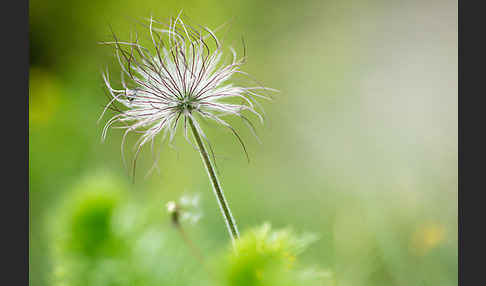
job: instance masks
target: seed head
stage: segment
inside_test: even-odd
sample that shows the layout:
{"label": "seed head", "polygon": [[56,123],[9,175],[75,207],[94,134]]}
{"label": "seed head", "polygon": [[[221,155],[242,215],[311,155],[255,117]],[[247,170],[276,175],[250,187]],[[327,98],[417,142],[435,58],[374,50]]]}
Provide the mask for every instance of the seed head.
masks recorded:
{"label": "seed head", "polygon": [[[196,28],[183,22],[180,16],[170,19],[166,22],[159,22],[152,18],[148,19],[148,33],[153,47],[149,48],[144,47],[139,43],[138,34],[129,42],[119,41],[115,35],[113,41],[103,43],[114,47],[116,57],[121,67],[121,88],[112,88],[108,72],[103,74],[103,78],[111,97],[102,114],[109,108],[118,112],[106,124],[102,133],[102,140],[106,138],[107,130],[111,127],[125,129],[122,144],[122,155],[127,134],[131,132],[139,133],[140,137],[136,144],[136,150],[134,164],[142,146],[149,142],[154,143],[154,138],[160,133],[172,143],[179,122],[183,122],[184,136],[190,142],[187,129],[189,119],[193,121],[197,130],[207,143],[207,139],[195,116],[212,120],[232,131],[244,148],[243,142],[235,129],[221,117],[232,115],[239,117],[254,132],[253,125],[245,113],[253,114],[263,123],[262,110],[255,98],[269,99],[269,96],[260,93],[264,91],[277,91],[260,85],[245,87],[231,84],[229,80],[236,74],[249,75],[240,70],[246,59],[246,55],[238,59],[235,49],[229,48],[233,59],[226,63],[221,60],[224,54],[223,46],[213,31],[205,27]],[[239,103],[227,103],[228,99],[237,99]],[[121,103],[122,107],[114,106]],[[258,106],[260,111],[255,110]]]}
{"label": "seed head", "polygon": [[181,221],[187,221],[191,223],[191,224],[195,224],[199,221],[202,216],[202,212],[199,204],[200,198],[198,194],[192,195],[185,195],[180,198],[178,202],[170,201],[166,204],[167,210],[169,214],[174,225],[179,225]]}

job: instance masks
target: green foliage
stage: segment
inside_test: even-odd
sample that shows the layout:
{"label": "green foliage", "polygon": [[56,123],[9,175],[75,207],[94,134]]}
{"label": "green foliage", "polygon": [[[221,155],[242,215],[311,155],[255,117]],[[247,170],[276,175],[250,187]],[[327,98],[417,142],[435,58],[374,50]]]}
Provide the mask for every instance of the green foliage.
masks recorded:
{"label": "green foliage", "polygon": [[122,239],[117,235],[112,223],[115,212],[123,198],[124,185],[116,182],[120,181],[104,173],[99,173],[85,178],[72,188],[69,196],[58,209],[53,212],[50,218],[52,249],[55,264],[54,279],[58,285],[88,285],[83,282],[92,282],[91,270],[94,266],[103,267],[100,261],[113,259],[123,254]]}
{"label": "green foliage", "polygon": [[197,249],[206,244],[203,239],[211,239],[195,235],[185,227],[183,235],[170,223],[164,209],[164,202],[160,201],[147,202],[135,200],[121,180],[106,173],[99,173],[88,177],[75,185],[61,206],[52,212],[51,223],[52,259],[54,263],[54,271],[51,284],[56,286],[99,285],[142,285],[146,286],[155,285],[267,285],[330,285],[330,276],[325,272],[301,267],[298,257],[314,239],[313,235],[297,236],[291,230],[272,231],[269,224],[245,232],[233,249],[229,244],[224,247],[220,256],[214,251],[204,254],[202,261],[195,256],[193,250],[185,238],[189,238]]}
{"label": "green foliage", "polygon": [[223,260],[218,262],[216,267],[223,270],[219,273],[223,276],[223,285],[241,286],[278,285],[332,285],[329,273],[322,271],[315,271],[312,269],[301,268],[297,258],[300,253],[305,250],[309,243],[313,241],[314,237],[310,235],[299,237],[289,230],[273,231],[268,223],[262,226],[249,231],[242,236],[240,240],[236,242],[234,251],[230,250]]}
{"label": "green foliage", "polygon": [[[121,285],[173,285],[174,281],[179,285],[194,285],[194,280],[204,278],[198,268],[197,263],[184,248],[180,238],[167,220],[163,202],[158,201],[139,203],[127,189],[120,179],[107,174],[100,174],[87,177],[75,186],[58,209],[54,210],[50,218],[51,232],[51,251],[54,268],[51,285],[65,286],[88,285],[92,286]],[[186,275],[189,270],[196,276]]]}
{"label": "green foliage", "polygon": [[98,251],[102,250],[104,245],[111,240],[113,234],[111,233],[110,222],[115,204],[114,198],[105,194],[89,197],[84,201],[79,204],[71,219],[71,227],[72,235],[71,242],[74,249],[92,256]]}
{"label": "green foliage", "polygon": [[62,205],[60,210],[56,214],[53,219],[57,222],[56,237],[59,243],[60,251],[74,253],[78,255],[94,256],[104,254],[108,255],[109,253],[114,251],[117,244],[117,239],[111,225],[111,221],[116,207],[122,196],[123,190],[123,186],[116,183],[116,180],[102,174],[85,178],[73,188],[70,198]]}

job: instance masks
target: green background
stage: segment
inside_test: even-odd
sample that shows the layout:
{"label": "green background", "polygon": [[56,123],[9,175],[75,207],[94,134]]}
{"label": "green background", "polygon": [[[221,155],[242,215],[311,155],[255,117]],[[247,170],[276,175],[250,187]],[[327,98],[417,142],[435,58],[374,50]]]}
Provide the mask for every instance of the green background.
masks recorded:
{"label": "green background", "polygon": [[137,164],[137,181],[133,185],[122,164],[120,150],[121,132],[110,130],[106,143],[101,143],[101,129],[109,117],[105,116],[98,125],[97,120],[108,100],[100,74],[108,65],[113,73],[118,71],[111,49],[97,43],[111,39],[110,26],[121,39],[127,39],[130,31],[146,32],[136,22],[152,15],[159,19],[177,15],[181,9],[193,22],[213,28],[230,21],[226,43],[239,47],[242,35],[247,45],[248,62],[243,69],[268,86],[281,91],[272,102],[261,102],[266,112],[266,124],[256,126],[263,144],[258,144],[249,131],[241,129],[252,162],[247,163],[241,149],[229,132],[212,124],[202,124],[214,146],[223,186],[241,231],[269,222],[277,228],[290,226],[298,232],[312,232],[320,238],[302,255],[302,260],[332,271],[337,285],[457,285],[457,1],[210,1],[58,1],[32,0],[30,6],[29,164],[30,196],[30,285],[52,285],[55,260],[51,231],[64,210],[61,206],[86,178],[112,178],[139,206],[160,206],[160,224],[169,224],[164,208],[166,202],[187,193],[200,193],[203,218],[193,228],[208,254],[229,241],[198,153],[180,135],[175,138],[176,150],[162,144],[159,164],[160,172],[143,179],[152,162],[148,149]]}

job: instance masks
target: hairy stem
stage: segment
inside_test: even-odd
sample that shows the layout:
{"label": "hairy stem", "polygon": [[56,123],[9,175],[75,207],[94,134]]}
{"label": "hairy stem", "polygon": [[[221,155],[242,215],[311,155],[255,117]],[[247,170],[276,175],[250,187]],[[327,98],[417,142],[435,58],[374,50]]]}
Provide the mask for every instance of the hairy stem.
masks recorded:
{"label": "hairy stem", "polygon": [[208,153],[201,139],[200,135],[191,118],[188,118],[189,124],[190,126],[199,149],[199,151],[206,169],[212,185],[223,216],[229,233],[232,239],[233,243],[239,238],[239,234],[236,223],[232,215],[228,204],[224,196],[222,188],[218,178],[215,172],[212,162],[210,161]]}

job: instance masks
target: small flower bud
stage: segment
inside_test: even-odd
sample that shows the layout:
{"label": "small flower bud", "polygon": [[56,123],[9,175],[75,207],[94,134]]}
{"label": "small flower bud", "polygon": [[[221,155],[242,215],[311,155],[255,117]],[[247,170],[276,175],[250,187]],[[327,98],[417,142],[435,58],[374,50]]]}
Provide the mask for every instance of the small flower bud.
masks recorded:
{"label": "small flower bud", "polygon": [[179,208],[175,201],[169,201],[166,205],[169,215],[170,213],[171,219],[173,224],[177,226],[179,225],[179,219],[180,215],[179,212]]}

